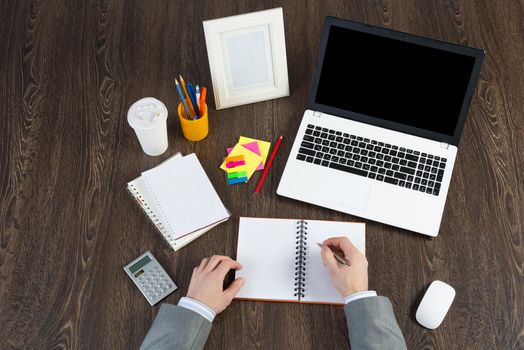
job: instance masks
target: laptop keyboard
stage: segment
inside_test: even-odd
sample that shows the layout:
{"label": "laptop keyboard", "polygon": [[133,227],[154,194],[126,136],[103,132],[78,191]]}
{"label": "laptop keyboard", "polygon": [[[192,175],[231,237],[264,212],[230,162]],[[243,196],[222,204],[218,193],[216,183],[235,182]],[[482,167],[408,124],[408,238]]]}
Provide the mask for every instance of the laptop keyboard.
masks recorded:
{"label": "laptop keyboard", "polygon": [[447,159],[394,145],[387,144],[366,138],[308,124],[297,155],[297,160],[303,161],[369,178],[378,181],[437,196],[439,195],[440,190]]}

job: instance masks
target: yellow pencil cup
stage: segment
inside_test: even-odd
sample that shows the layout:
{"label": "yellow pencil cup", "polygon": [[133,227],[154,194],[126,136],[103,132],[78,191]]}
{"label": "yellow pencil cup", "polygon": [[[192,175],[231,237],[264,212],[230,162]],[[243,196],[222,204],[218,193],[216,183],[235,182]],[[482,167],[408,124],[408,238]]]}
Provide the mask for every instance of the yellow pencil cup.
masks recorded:
{"label": "yellow pencil cup", "polygon": [[207,104],[204,105],[204,109],[201,114],[202,116],[195,120],[191,120],[186,117],[185,110],[181,102],[178,106],[178,114],[182,129],[183,134],[186,139],[190,141],[199,141],[204,139],[208,134],[209,129],[208,124],[208,109]]}

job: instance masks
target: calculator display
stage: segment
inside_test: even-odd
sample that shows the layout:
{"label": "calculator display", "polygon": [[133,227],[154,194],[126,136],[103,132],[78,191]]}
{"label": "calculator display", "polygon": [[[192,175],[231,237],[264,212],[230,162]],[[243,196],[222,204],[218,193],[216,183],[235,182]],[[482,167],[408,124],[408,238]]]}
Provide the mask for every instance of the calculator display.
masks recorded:
{"label": "calculator display", "polygon": [[144,266],[151,261],[151,259],[150,257],[146,255],[140,260],[129,268],[130,272],[134,274]]}

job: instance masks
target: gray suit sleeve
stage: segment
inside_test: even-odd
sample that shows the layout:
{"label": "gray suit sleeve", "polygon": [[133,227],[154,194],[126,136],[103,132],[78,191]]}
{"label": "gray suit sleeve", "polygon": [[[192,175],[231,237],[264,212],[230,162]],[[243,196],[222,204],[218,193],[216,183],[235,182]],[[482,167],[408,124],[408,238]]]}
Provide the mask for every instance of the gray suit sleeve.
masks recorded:
{"label": "gray suit sleeve", "polygon": [[344,308],[346,316],[350,343],[353,350],[370,349],[407,349],[405,341],[401,331],[396,321],[392,306],[388,298],[380,296],[375,296],[356,300],[349,303]]}
{"label": "gray suit sleeve", "polygon": [[171,349],[189,349],[194,350],[203,348],[206,342],[211,329],[212,324],[207,319],[195,312],[178,306],[167,304],[162,304],[158,313],[140,348],[141,350],[152,349],[158,350]]}

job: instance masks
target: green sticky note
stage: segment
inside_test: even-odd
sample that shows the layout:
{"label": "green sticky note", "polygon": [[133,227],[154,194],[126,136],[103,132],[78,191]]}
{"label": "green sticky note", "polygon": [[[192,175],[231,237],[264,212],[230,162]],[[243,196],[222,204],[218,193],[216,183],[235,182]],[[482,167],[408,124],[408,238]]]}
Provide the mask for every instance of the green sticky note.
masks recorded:
{"label": "green sticky note", "polygon": [[241,171],[237,172],[229,173],[227,175],[229,179],[240,177],[247,177],[247,172],[245,171]]}

